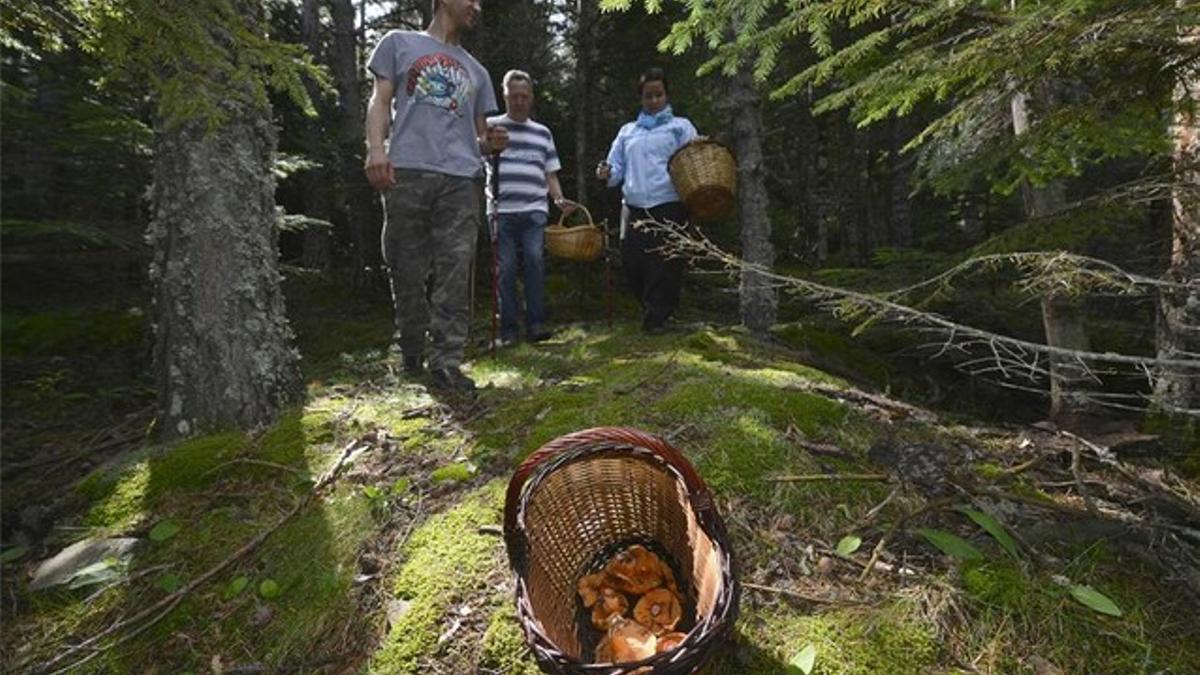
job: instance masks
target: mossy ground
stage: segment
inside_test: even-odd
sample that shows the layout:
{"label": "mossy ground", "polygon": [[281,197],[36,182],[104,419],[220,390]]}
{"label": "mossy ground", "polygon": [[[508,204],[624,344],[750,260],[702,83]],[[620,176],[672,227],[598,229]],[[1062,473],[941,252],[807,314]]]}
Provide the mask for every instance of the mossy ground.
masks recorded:
{"label": "mossy ground", "polygon": [[[1056,550],[1058,567],[1036,570],[1010,559],[958,516],[930,513],[917,524],[949,529],[971,538],[988,556],[982,563],[955,564],[904,531],[889,546],[889,562],[921,568],[911,579],[877,574],[859,583],[861,568],[887,524],[923,501],[909,492],[871,516],[893,487],[877,481],[781,483],[766,480],[776,475],[883,471],[867,459],[866,449],[884,437],[961,442],[965,435],[941,424],[891,420],[830,395],[853,379],[861,384],[901,378],[894,361],[837,333],[802,325],[781,329],[779,343],[761,343],[740,330],[700,325],[662,337],[643,337],[630,322],[570,324],[547,343],[476,354],[469,371],[484,387],[476,406],[431,397],[419,381],[404,378],[386,349],[390,328],[387,309],[349,310],[343,291],[312,278],[289,289],[310,383],[307,403],[261,434],[219,433],[169,447],[147,447],[100,467],[70,490],[79,504],[36,554],[91,533],[142,537],[126,581],[105,590],[29,592],[20,573],[27,559],[5,569],[6,598],[16,598],[1,641],[6,669],[30,671],[69,645],[165,596],[165,576],[186,583],[225,558],[292,509],[351,441],[366,446],[331,489],[269,536],[259,548],[199,588],[161,622],[89,663],[90,670],[124,672],[200,672],[259,667],[272,671],[406,673],[537,673],[516,622],[502,540],[485,527],[500,524],[504,481],[518,461],[557,435],[593,426],[630,425],[670,437],[692,460],[717,495],[747,582],[826,597],[819,605],[748,588],[735,640],[721,649],[715,675],[796,673],[791,659],[811,644],[818,673],[1032,672],[1030,657],[1039,656],[1070,672],[1188,672],[1200,659],[1200,638],[1190,608],[1151,570],[1098,547]],[[1056,574],[1100,588],[1124,609],[1123,618],[1101,616],[1077,604],[1051,579]],[[847,560],[829,553],[843,533],[861,533],[864,546]],[[178,535],[157,543],[146,536],[162,520],[181,524]],[[981,475],[997,475],[1004,457],[992,454],[973,463]],[[809,451],[811,442],[840,448],[837,457]],[[807,364],[840,361],[835,375]],[[263,592],[269,579],[279,593]],[[1012,486],[1039,494],[1035,485]]]}

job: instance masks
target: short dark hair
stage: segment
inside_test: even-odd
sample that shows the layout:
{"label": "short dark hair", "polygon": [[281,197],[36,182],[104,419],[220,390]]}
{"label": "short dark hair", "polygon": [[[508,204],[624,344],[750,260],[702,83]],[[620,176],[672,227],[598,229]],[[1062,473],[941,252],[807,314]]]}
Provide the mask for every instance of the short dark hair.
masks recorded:
{"label": "short dark hair", "polygon": [[658,67],[650,67],[644,71],[639,80],[638,85],[638,94],[641,95],[645,84],[649,82],[661,82],[665,92],[669,94],[668,79],[663,69]]}

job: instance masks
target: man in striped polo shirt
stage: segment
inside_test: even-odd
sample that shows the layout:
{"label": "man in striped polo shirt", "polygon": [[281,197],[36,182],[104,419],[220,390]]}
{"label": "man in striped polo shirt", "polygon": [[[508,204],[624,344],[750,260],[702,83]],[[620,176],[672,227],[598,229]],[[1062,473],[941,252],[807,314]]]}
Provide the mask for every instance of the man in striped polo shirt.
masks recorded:
{"label": "man in striped polo shirt", "polygon": [[557,207],[569,214],[575,207],[565,199],[556,173],[561,168],[552,134],[548,128],[530,118],[534,98],[532,80],[526,72],[511,69],[504,75],[503,88],[507,111],[504,115],[488,118],[486,125],[504,127],[508,132],[508,145],[499,156],[499,196],[495,200],[492,164],[488,164],[488,210],[498,209],[497,251],[499,270],[501,322],[501,344],[511,344],[519,339],[519,299],[517,293],[518,251],[524,263],[525,326],[527,339],[532,342],[544,341],[551,336],[545,325],[546,317],[544,299],[544,231],[548,217],[548,195]]}

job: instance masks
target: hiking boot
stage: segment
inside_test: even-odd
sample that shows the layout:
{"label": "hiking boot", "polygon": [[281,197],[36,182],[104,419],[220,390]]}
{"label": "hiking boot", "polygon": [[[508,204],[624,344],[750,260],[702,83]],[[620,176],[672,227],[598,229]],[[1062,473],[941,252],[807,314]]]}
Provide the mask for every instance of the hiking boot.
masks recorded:
{"label": "hiking boot", "polygon": [[531,330],[528,335],[528,341],[531,343],[539,343],[547,341],[551,339],[553,335],[551,331],[539,328]]}
{"label": "hiking boot", "polygon": [[476,391],[475,382],[467,376],[457,367],[447,367],[431,371],[432,384],[434,388],[455,393],[472,394]]}
{"label": "hiking boot", "polygon": [[420,356],[404,356],[403,361],[403,369],[406,374],[413,375],[421,375],[424,371],[424,367],[422,359]]}

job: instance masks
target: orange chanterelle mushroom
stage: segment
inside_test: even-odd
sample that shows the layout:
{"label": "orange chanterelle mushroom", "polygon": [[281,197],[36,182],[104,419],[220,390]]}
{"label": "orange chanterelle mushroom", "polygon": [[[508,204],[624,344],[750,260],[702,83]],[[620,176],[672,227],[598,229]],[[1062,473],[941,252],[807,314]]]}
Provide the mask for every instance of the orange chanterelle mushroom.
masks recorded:
{"label": "orange chanterelle mushroom", "polygon": [[645,626],[657,635],[672,631],[681,618],[682,611],[679,599],[673,591],[667,588],[657,588],[647,593],[640,599],[635,607],[633,615],[636,621]]}
{"label": "orange chanterelle mushroom", "polygon": [[601,587],[604,585],[604,573],[597,573],[595,574],[587,575],[580,578],[577,585],[578,592],[583,602],[584,607],[590,608],[596,603],[600,596]]}
{"label": "orange chanterelle mushroom", "polygon": [[[606,639],[608,649],[607,654],[614,663],[621,663],[641,660],[656,654],[657,638],[651,631],[641,624],[622,617],[612,618]],[[600,648],[598,646],[597,655],[599,657]]]}
{"label": "orange chanterelle mushroom", "polygon": [[657,555],[640,545],[633,545],[615,556],[608,564],[604,571],[609,581],[620,591],[634,595],[641,595],[664,584],[673,589],[675,582],[669,567],[659,559]]}
{"label": "orange chanterelle mushroom", "polygon": [[623,617],[630,605],[624,595],[607,586],[603,586],[600,590],[599,597],[592,610],[592,622],[596,628],[603,630],[609,627],[611,617]]}
{"label": "orange chanterelle mushroom", "polygon": [[656,651],[659,653],[673,649],[679,646],[686,638],[688,634],[681,632],[671,632],[658,637]]}

